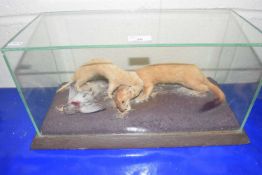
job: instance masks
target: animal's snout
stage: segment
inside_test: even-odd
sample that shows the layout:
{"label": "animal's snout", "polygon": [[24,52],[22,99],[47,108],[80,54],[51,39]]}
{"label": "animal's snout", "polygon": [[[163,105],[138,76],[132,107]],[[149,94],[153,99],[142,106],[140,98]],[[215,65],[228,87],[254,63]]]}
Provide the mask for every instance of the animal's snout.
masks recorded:
{"label": "animal's snout", "polygon": [[118,108],[119,111],[123,113],[124,112],[128,110],[125,108]]}
{"label": "animal's snout", "polygon": [[117,99],[116,101],[116,105],[117,109],[121,112],[124,112],[128,110],[128,108],[126,106],[126,102],[125,101],[121,99]]}

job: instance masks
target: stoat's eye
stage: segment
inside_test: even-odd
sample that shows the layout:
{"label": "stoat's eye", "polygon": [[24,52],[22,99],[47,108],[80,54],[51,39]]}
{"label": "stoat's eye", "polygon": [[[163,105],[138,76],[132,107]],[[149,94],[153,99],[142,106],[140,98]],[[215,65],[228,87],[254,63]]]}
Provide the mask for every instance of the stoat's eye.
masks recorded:
{"label": "stoat's eye", "polygon": [[123,101],[120,103],[124,104],[124,101]]}

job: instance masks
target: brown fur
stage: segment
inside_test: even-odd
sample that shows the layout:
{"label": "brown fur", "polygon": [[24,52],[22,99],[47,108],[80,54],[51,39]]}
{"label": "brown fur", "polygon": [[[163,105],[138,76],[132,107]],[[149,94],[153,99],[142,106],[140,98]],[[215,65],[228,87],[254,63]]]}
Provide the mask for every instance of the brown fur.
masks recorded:
{"label": "brown fur", "polygon": [[138,95],[140,94],[134,95],[133,91],[130,87],[123,85],[122,85],[118,87],[115,92],[114,97],[114,101],[116,106],[119,111],[119,112],[123,113],[129,111],[131,108],[130,104],[130,100],[134,98]]}
{"label": "brown fur", "polygon": [[[209,91],[213,92],[216,97],[215,104],[220,104],[225,100],[225,96],[223,92],[215,85],[208,80],[201,71],[196,65],[188,64],[159,64],[157,65],[150,65],[136,70],[136,72],[141,79],[143,80],[144,84],[143,91],[136,99],[136,101],[140,102],[148,99],[151,94],[153,89],[156,84],[165,83],[175,83],[180,84],[190,89],[195,90],[201,92],[205,92]],[[114,99],[117,107],[120,111],[125,111],[129,109],[129,101],[135,97],[135,96],[129,88],[129,87],[125,86],[120,88],[116,91]]]}
{"label": "brown fur", "polygon": [[74,83],[75,88],[79,91],[81,91],[81,86],[92,79],[97,76],[101,76],[107,79],[109,84],[108,91],[108,95],[111,99],[112,98],[112,94],[117,87],[121,85],[125,85],[131,88],[134,94],[139,94],[143,87],[143,82],[138,76],[135,72],[130,72],[122,70],[122,69],[106,60],[100,59],[95,59],[77,69],[74,74],[71,81],[66,84],[60,88],[57,92],[63,91],[66,88],[71,84]]}

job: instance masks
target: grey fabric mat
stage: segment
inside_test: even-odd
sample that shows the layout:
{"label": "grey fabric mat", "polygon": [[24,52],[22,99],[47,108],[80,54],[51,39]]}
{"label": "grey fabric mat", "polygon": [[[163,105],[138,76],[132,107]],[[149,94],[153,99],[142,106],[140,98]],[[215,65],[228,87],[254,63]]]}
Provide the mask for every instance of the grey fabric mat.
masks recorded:
{"label": "grey fabric mat", "polygon": [[42,127],[42,132],[44,135],[49,134],[87,134],[110,133],[159,132],[193,131],[204,131],[237,129],[239,125],[233,113],[226,102],[216,107],[206,111],[199,110],[208,102],[212,101],[214,98],[211,93],[204,94],[200,94],[177,85],[162,85],[155,88],[154,92],[158,94],[147,102],[139,104],[132,104],[133,109],[125,118],[117,118],[117,113],[111,100],[103,100],[105,95],[106,94],[102,94],[99,100],[106,106],[106,110],[90,114],[83,114],[79,113],[72,115],[67,115],[57,111],[55,107],[66,103],[68,94],[68,91],[56,94],[53,103],[48,112]]}

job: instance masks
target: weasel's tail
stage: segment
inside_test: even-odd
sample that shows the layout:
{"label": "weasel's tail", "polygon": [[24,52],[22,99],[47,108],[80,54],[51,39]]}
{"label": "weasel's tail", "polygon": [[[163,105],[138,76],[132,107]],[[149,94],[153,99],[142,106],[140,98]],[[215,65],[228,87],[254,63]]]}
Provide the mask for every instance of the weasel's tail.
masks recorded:
{"label": "weasel's tail", "polygon": [[214,100],[219,104],[225,101],[225,96],[222,90],[216,85],[208,80],[207,79],[206,84],[210,90],[211,91],[212,91],[217,98]]}
{"label": "weasel's tail", "polygon": [[209,89],[216,97],[216,99],[212,101],[207,103],[208,104],[205,104],[201,110],[202,111],[206,111],[211,109],[219,105],[223,102],[225,101],[225,96],[223,92],[218,86],[211,82],[207,79],[205,84],[207,85]]}
{"label": "weasel's tail", "polygon": [[57,93],[64,91],[67,87],[71,85],[74,81],[72,81],[74,80],[70,81],[67,83],[61,86],[56,92]]}

